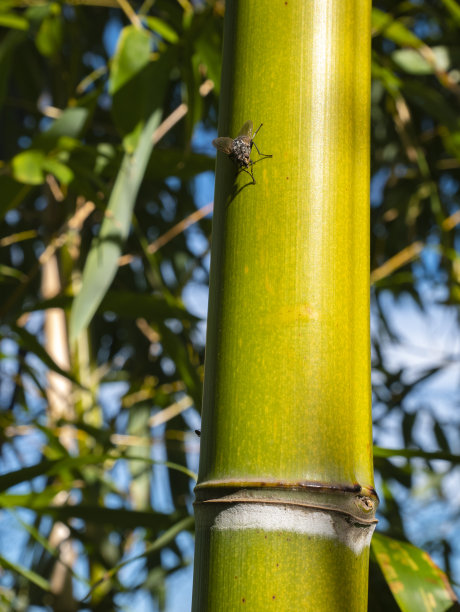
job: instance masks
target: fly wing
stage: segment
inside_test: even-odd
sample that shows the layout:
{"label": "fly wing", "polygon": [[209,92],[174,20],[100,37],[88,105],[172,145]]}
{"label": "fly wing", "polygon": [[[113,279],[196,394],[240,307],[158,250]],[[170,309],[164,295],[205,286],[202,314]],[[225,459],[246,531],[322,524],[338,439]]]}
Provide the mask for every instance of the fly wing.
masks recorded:
{"label": "fly wing", "polygon": [[218,137],[212,141],[213,146],[218,150],[228,155],[230,155],[232,151],[233,140],[229,137]]}
{"label": "fly wing", "polygon": [[250,119],[244,123],[244,124],[240,130],[237,137],[244,137],[246,136],[250,138],[248,139],[251,139],[253,128],[253,123]]}

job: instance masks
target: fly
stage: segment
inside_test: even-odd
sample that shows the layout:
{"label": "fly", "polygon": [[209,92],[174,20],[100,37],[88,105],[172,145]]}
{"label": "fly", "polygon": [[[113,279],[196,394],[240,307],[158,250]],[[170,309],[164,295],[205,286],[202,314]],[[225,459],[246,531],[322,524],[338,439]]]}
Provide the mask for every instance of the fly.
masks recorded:
{"label": "fly", "polygon": [[250,159],[252,149],[253,145],[262,158],[268,157],[272,158],[271,154],[262,154],[253,140],[263,124],[261,124],[253,134],[253,122],[250,120],[245,122],[235,139],[228,137],[219,137],[213,140],[212,143],[216,149],[227,155],[237,165],[238,170],[242,170],[250,175],[254,185],[256,182],[253,173],[252,167],[255,162]]}

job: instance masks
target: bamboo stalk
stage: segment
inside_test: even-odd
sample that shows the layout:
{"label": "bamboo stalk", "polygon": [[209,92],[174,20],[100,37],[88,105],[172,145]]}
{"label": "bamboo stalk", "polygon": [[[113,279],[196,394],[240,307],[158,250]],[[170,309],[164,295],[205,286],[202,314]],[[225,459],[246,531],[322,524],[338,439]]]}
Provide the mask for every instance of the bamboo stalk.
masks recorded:
{"label": "bamboo stalk", "polygon": [[255,140],[260,151],[274,155],[252,166],[256,185],[244,171],[235,179],[235,168],[225,155],[218,153],[211,262],[211,278],[199,477],[196,492],[196,543],[193,611],[234,610],[245,604],[252,610],[264,610],[276,603],[279,610],[365,610],[367,603],[368,550],[375,521],[377,499],[373,486],[370,390],[369,283],[369,118],[370,96],[370,0],[228,1],[226,7],[219,136],[235,136],[246,120],[264,124]]}

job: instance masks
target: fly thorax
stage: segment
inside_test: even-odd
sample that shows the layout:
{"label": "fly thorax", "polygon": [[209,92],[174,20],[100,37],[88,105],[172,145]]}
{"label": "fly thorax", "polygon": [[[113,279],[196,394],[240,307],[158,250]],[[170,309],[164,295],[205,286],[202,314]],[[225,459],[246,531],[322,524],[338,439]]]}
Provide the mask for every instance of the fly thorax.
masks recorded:
{"label": "fly thorax", "polygon": [[238,165],[247,167],[249,166],[249,162],[251,150],[250,141],[248,138],[237,138],[233,140],[232,152],[231,156],[238,164]]}

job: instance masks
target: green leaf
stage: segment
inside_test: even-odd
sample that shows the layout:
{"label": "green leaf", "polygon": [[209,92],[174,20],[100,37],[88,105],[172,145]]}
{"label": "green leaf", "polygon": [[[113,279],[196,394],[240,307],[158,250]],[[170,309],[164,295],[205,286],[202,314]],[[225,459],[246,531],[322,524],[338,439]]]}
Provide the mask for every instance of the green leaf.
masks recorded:
{"label": "green leaf", "polygon": [[453,18],[457,24],[458,25],[460,25],[460,7],[456,0],[441,0]]}
{"label": "green leaf", "polygon": [[7,176],[0,176],[0,187],[2,194],[0,210],[3,215],[11,208],[16,207],[28,193],[29,189],[25,189],[23,185],[40,185],[44,183],[46,171],[54,174],[61,183],[68,184],[73,180],[74,175],[72,170],[55,157],[47,157],[46,154],[62,144],[65,151],[80,136],[88,117],[88,109],[76,107],[66,109],[58,119],[54,121],[50,128],[36,137],[33,142],[31,148],[14,156],[11,162],[13,180]]}
{"label": "green leaf", "polygon": [[198,318],[188,312],[178,300],[175,304],[165,300],[163,296],[159,296],[132,292],[110,291],[105,297],[101,305],[101,311],[111,311],[122,317],[126,317],[134,319],[141,317],[151,320],[158,321],[162,321],[165,319],[175,317],[181,320],[187,320],[193,322],[198,321]]}
{"label": "green leaf", "polygon": [[174,363],[181,378],[184,382],[187,388],[188,392],[192,397],[197,407],[201,406],[202,398],[202,382],[199,377],[196,366],[191,363],[190,354],[186,345],[181,337],[173,333],[167,326],[160,322],[157,326],[161,336],[161,341],[165,352],[170,356]]}
{"label": "green leaf", "polygon": [[0,13],[0,26],[6,27],[19,30],[26,31],[29,29],[29,24],[28,20],[21,16],[15,13],[11,12],[12,13]]}
{"label": "green leaf", "polygon": [[62,483],[55,485],[48,485],[46,489],[40,492],[33,491],[23,494],[14,494],[0,493],[0,505],[5,508],[23,507],[36,511],[47,507],[54,502],[53,501],[56,495],[66,488]]}
{"label": "green leaf", "polygon": [[[59,146],[61,138],[71,138],[76,139],[80,137],[88,117],[89,112],[87,108],[79,107],[72,107],[64,110],[60,116],[52,124],[49,129],[37,136],[33,142],[33,147],[42,149],[47,152]],[[64,148],[67,148],[68,141],[64,140]]]}
{"label": "green leaf", "polygon": [[431,63],[417,51],[413,49],[398,49],[391,54],[392,59],[398,67],[410,74],[433,74],[436,70],[445,71],[449,69],[451,62],[448,49],[444,46],[432,47],[434,63]]}
{"label": "green leaf", "polygon": [[450,447],[449,446],[448,440],[440,424],[436,421],[434,425],[434,434],[435,434],[438,445],[444,452],[448,452]]}
{"label": "green leaf", "polygon": [[[151,544],[147,547],[143,553],[121,562],[114,567],[105,572],[103,577],[95,582],[83,599],[84,602],[98,586],[110,579],[115,575],[124,567],[134,561],[149,557],[168,545],[173,542],[176,536],[183,531],[192,528],[194,524],[194,518],[190,516],[179,521],[160,536]],[[163,569],[159,571],[163,574]]]}
{"label": "green leaf", "polygon": [[23,272],[15,268],[1,264],[0,265],[0,276],[6,278],[10,277],[11,278],[15,278],[21,282],[25,282],[29,278]]}
{"label": "green leaf", "polygon": [[54,158],[46,158],[43,163],[43,169],[48,172],[54,175],[62,184],[67,185],[73,180],[74,176],[74,172],[66,165]]}
{"label": "green leaf", "polygon": [[60,13],[60,7],[56,4],[51,4],[52,9],[51,14],[44,18],[40,26],[35,41],[37,48],[42,55],[46,57],[52,57],[57,56],[61,49],[63,33],[62,24]]}
{"label": "green leaf", "polygon": [[391,590],[402,612],[443,612],[451,607],[457,600],[444,572],[437,567],[426,552],[406,542],[398,541],[376,532],[373,537],[371,544],[373,552]]}
{"label": "green leaf", "polygon": [[[20,518],[19,513],[9,509],[8,511],[29,535],[53,557],[58,560],[60,559],[60,553],[59,549],[52,546],[47,538],[42,535],[39,530],[32,524],[30,524]],[[84,576],[76,574],[72,567],[65,565],[74,578],[85,584],[89,584],[87,580]],[[62,557],[60,561],[62,562]]]}
{"label": "green leaf", "polygon": [[98,524],[104,526],[114,526],[118,529],[146,527],[159,530],[167,528],[179,518],[173,514],[163,514],[152,510],[146,511],[138,511],[122,508],[110,508],[96,505],[78,504],[80,505],[54,506],[31,506],[35,511],[41,515],[49,515],[58,520],[65,521],[71,518],[79,518],[89,522]]}
{"label": "green leaf", "polygon": [[78,384],[74,377],[72,377],[70,373],[64,370],[56,363],[34,335],[29,332],[24,328],[20,326],[15,325],[10,328],[18,337],[17,339],[18,343],[21,347],[37,356],[48,368],[66,378],[75,384]]}
{"label": "green leaf", "polygon": [[42,535],[39,530],[34,525],[22,520],[18,513],[11,509],[7,510],[22,527],[25,530],[30,534],[32,538],[38,542],[49,554],[56,558],[59,558],[59,550],[51,545],[47,538]]}
{"label": "green leaf", "polygon": [[93,243],[84,268],[81,288],[74,301],[71,312],[70,323],[70,335],[71,341],[75,340],[79,334],[92,318],[109,287],[118,269],[118,260],[130,228],[131,218],[136,198],[148,159],[153,145],[152,136],[161,119],[161,110],[157,109],[153,113],[143,132],[136,150],[132,156],[126,152],[112,192],[99,236]]}
{"label": "green leaf", "polygon": [[[188,321],[192,323],[199,321],[197,317],[187,311],[179,299],[169,298],[167,302],[163,296],[138,293],[134,291],[111,291],[106,294],[98,308],[98,313],[109,311],[114,313],[121,317],[134,319],[140,317],[160,321],[173,317],[183,321]],[[34,304],[28,304],[26,312],[56,308],[68,309],[72,304],[72,300],[69,296],[62,295],[43,301],[38,301]]]}
{"label": "green leaf", "polygon": [[221,62],[222,58],[221,49],[221,40],[214,23],[209,22],[204,28],[199,37],[194,41],[194,45],[200,60],[207,67],[207,77],[213,81],[214,85],[214,91],[219,95],[221,78]]}
{"label": "green leaf", "polygon": [[390,449],[374,446],[373,453],[375,457],[384,458],[396,456],[400,456],[408,458],[422,458],[428,460],[444,460],[456,464],[460,463],[460,455],[457,455],[442,451],[427,452],[420,449],[407,449],[403,448],[399,449]]}
{"label": "green leaf", "polygon": [[84,268],[81,288],[73,303],[70,319],[70,337],[72,342],[90,321],[115,277],[118,267],[118,260],[130,228],[132,214],[140,186],[153,146],[153,133],[161,121],[163,96],[166,81],[169,77],[169,68],[170,56],[165,53],[159,61],[155,63],[157,92],[151,102],[152,112],[143,130],[134,154],[126,153],[124,157],[111,194],[99,236],[94,240]]}
{"label": "green leaf", "polygon": [[402,81],[395,75],[393,71],[383,66],[380,60],[381,59],[375,52],[372,55],[371,71],[373,79],[379,79],[387,90],[392,93],[399,91],[402,85]]}
{"label": "green leaf", "polygon": [[413,437],[413,430],[414,426],[418,413],[419,412],[415,411],[411,413],[404,412],[402,422],[402,430],[404,442],[404,446],[407,447],[412,443]]}
{"label": "green leaf", "polygon": [[391,14],[382,11],[376,8],[372,8],[372,26],[374,35],[376,34],[380,34],[401,46],[406,46],[416,48],[420,48],[424,43],[414,34],[399,21],[394,19]]}
{"label": "green leaf", "polygon": [[109,80],[109,92],[112,96],[124,85],[128,82],[150,62],[151,42],[150,35],[146,31],[131,25],[125,27],[122,31],[119,38],[116,51],[112,61]]}
{"label": "green leaf", "polygon": [[132,26],[128,26],[122,31],[111,67],[109,86],[109,92],[113,95],[112,108],[112,113],[116,126],[123,138],[123,144],[126,152],[133,153],[141,136],[145,124],[152,112],[152,100],[157,99],[162,86],[161,85],[164,75],[159,74],[159,66],[163,65],[164,53],[159,60],[152,61],[151,36],[146,30],[141,30]]}
{"label": "green leaf", "polygon": [[179,41],[179,37],[176,31],[167,23],[159,18],[150,16],[146,16],[145,20],[150,29],[156,33],[160,36],[166,41],[174,44]]}
{"label": "green leaf", "polygon": [[134,561],[148,557],[159,550],[160,550],[172,542],[178,534],[185,530],[191,529],[194,524],[194,516],[190,516],[180,520],[159,537],[152,543],[148,545],[143,553],[121,562],[106,572],[103,579],[94,584],[89,592],[84,599],[86,599],[93,589],[101,583],[102,581],[112,577],[121,569],[130,563]]}
{"label": "green leaf", "polygon": [[10,488],[24,482],[28,482],[39,476],[46,475],[49,477],[59,475],[62,471],[76,470],[80,470],[89,465],[101,465],[106,462],[115,462],[121,460],[142,462],[148,465],[161,465],[173,470],[178,471],[188,476],[193,480],[197,481],[197,475],[186,467],[177,464],[172,462],[159,461],[137,455],[129,456],[112,454],[92,455],[93,454],[77,457],[70,457],[66,456],[61,459],[53,460],[46,459],[32,466],[25,467],[6,474],[0,475],[0,493]]}
{"label": "green leaf", "polygon": [[446,125],[452,133],[460,131],[460,123],[458,115],[450,103],[449,99],[434,88],[428,88],[420,82],[415,80],[406,80],[403,86],[403,91],[408,100],[412,102],[424,111],[438,120],[441,125]]}
{"label": "green leaf", "polygon": [[0,567],[7,569],[16,573],[22,576],[43,590],[51,593],[51,586],[49,582],[41,576],[35,572],[17,564],[13,563],[9,561],[4,557],[0,555]]}
{"label": "green leaf", "polygon": [[51,173],[62,183],[67,185],[74,179],[74,173],[70,168],[55,158],[46,158],[43,151],[35,149],[30,149],[15,156],[12,160],[12,165],[13,177],[18,181],[30,185],[38,185],[44,183],[46,173]]}
{"label": "green leaf", "polygon": [[204,154],[186,152],[172,149],[153,150],[146,172],[146,177],[153,180],[162,179],[172,176],[175,176],[183,180],[189,180],[195,177],[202,172],[214,172],[215,166],[215,158]]}
{"label": "green leaf", "polygon": [[15,156],[12,160],[12,169],[13,177],[19,182],[30,185],[36,185],[43,184],[45,180],[45,175],[43,170],[44,152],[39,150],[30,149]]}

